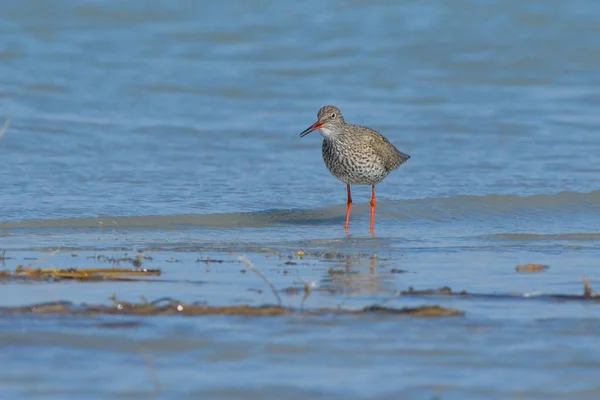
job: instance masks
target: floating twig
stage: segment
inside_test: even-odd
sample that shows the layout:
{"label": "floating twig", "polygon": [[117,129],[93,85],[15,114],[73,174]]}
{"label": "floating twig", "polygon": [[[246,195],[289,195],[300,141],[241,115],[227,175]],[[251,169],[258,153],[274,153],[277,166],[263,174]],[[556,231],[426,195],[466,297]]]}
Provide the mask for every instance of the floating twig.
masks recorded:
{"label": "floating twig", "polygon": [[4,124],[0,130],[0,140],[4,135],[9,125],[10,125],[11,117],[8,117]]}
{"label": "floating twig", "polygon": [[245,266],[260,277],[270,288],[272,292],[275,296],[277,299],[279,307],[280,305],[281,307],[282,302],[280,297],[276,289],[272,283],[263,275],[261,271],[257,269],[254,265],[245,255],[242,255],[237,258],[245,265]]}
{"label": "floating twig", "polygon": [[28,269],[33,267],[33,266],[43,262],[57,254],[62,250],[58,249],[56,250],[55,250],[43,257],[38,259],[24,267],[24,268]]}

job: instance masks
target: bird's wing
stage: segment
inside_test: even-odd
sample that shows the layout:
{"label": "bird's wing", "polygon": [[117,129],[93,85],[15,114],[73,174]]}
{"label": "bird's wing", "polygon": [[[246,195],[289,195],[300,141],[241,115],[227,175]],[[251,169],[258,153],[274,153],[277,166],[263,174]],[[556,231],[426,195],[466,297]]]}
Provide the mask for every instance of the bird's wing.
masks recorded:
{"label": "bird's wing", "polygon": [[371,138],[371,145],[376,154],[381,160],[385,168],[389,171],[395,170],[409,159],[411,156],[398,150],[394,145],[390,143],[388,139],[376,131],[372,131]]}

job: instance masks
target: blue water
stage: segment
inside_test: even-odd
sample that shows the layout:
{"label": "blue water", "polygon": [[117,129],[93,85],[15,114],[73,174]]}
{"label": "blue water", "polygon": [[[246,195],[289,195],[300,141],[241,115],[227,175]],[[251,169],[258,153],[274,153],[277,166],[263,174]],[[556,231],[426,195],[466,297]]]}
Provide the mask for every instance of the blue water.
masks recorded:
{"label": "blue water", "polygon": [[[2,283],[0,307],[64,300],[76,303],[109,304],[112,293],[127,301],[168,297],[217,305],[275,303],[275,298],[261,280],[237,261],[245,254],[279,290],[299,285],[299,278],[316,286],[304,307],[339,307],[354,309],[381,303],[396,307],[438,304],[466,311],[465,317],[441,319],[401,319],[376,316],[303,318],[54,316],[6,315],[0,317],[0,362],[9,368],[0,376],[0,391],[6,399],[159,398],[301,398],[532,399],[600,397],[600,347],[595,337],[600,323],[600,308],[593,302],[427,298],[396,296],[397,290],[449,287],[481,294],[582,294],[584,277],[600,288],[597,265],[600,246],[600,116],[600,4],[592,0],[571,1],[329,1],[131,2],[38,0],[0,4],[0,119],[12,118],[0,146],[0,251],[7,250],[3,268],[12,269],[58,249],[62,251],[37,265],[43,267],[107,267],[89,257],[99,254],[120,257],[142,250],[155,258],[147,266],[162,269],[165,282],[75,283]],[[317,109],[326,104],[338,105],[348,122],[376,128],[411,159],[377,186],[376,237],[368,235],[370,187],[354,187],[350,237],[344,231],[346,187],[330,175],[322,161],[318,132],[300,140],[298,134],[315,121]],[[516,264],[547,263],[549,270],[535,274],[517,274]],[[284,305],[299,306],[303,296],[281,293]],[[134,321],[130,327],[106,328],[103,323]],[[209,257],[223,263],[196,262]]]}

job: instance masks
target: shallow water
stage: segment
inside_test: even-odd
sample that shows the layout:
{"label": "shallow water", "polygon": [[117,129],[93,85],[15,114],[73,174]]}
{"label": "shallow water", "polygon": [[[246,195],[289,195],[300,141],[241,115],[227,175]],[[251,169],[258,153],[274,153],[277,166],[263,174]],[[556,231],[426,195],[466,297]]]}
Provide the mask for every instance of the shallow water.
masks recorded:
{"label": "shallow water", "polygon": [[[218,305],[275,303],[275,296],[236,257],[246,255],[279,290],[314,281],[316,288],[303,306],[360,308],[379,303],[397,307],[437,304],[466,311],[465,317],[437,319],[366,317],[69,317],[6,315],[0,318],[0,362],[10,366],[0,377],[3,398],[288,398],[446,398],[599,398],[600,350],[596,336],[600,323],[597,303],[516,299],[467,299],[394,296],[397,290],[449,287],[481,294],[582,294],[582,276],[600,288],[597,266],[600,234],[599,94],[600,78],[600,4],[591,0],[574,2],[428,1],[275,2],[267,1],[136,3],[67,0],[51,4],[40,1],[3,3],[0,15],[0,114],[13,117],[8,131],[0,141],[0,250],[7,250],[4,269],[31,262],[58,248],[62,252],[38,264],[43,267],[98,267],[97,254],[118,257],[141,250],[155,258],[148,265],[162,270],[161,282],[41,283],[2,283],[0,307],[61,300],[107,305],[112,294],[129,301],[169,297]],[[375,238],[368,235],[370,188],[355,187],[350,237],[344,233],[345,187],[328,173],[321,159],[319,134],[300,139],[297,134],[314,121],[318,107],[331,103],[341,107],[347,121],[377,128],[412,158],[377,187],[378,206]],[[550,270],[534,274],[516,274],[516,264],[548,263]],[[298,307],[303,295],[280,292],[284,304]],[[115,321],[133,321],[132,326],[106,328]],[[301,249],[309,254],[300,260],[295,254]]]}

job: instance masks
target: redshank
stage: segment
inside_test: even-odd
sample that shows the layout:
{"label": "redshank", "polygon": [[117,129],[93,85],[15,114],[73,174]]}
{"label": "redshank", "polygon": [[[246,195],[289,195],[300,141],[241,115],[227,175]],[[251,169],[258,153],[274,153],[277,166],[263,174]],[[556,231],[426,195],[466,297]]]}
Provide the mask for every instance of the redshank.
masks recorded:
{"label": "redshank", "polygon": [[350,185],[368,185],[372,187],[370,231],[374,235],[374,224],[376,205],[375,185],[379,183],[391,172],[410,159],[409,155],[398,150],[380,133],[367,127],[346,123],[340,110],[332,105],[326,105],[317,112],[317,122],[299,134],[301,138],[315,130],[319,130],[324,139],[322,146],[322,155],[325,163],[332,175],[347,185],[347,208],[345,228],[348,233],[352,201]]}

